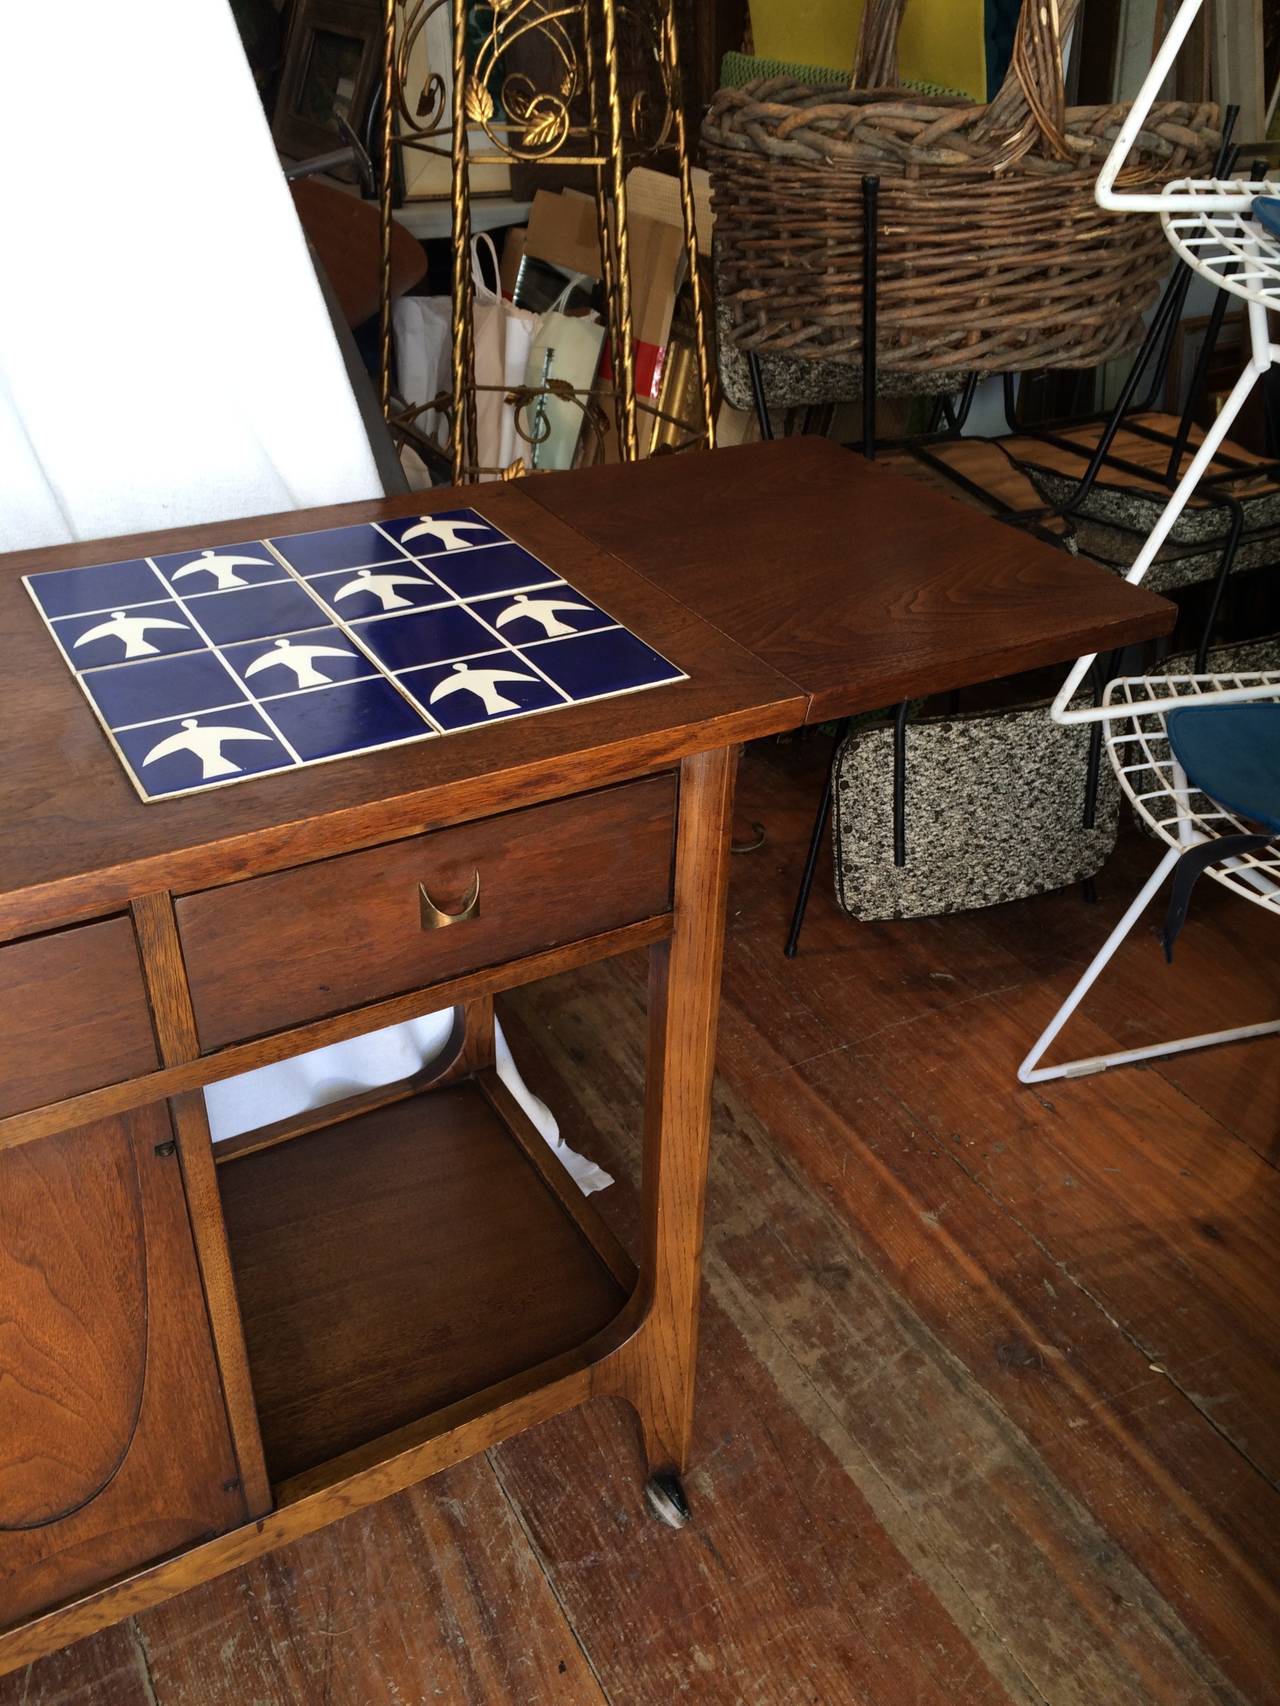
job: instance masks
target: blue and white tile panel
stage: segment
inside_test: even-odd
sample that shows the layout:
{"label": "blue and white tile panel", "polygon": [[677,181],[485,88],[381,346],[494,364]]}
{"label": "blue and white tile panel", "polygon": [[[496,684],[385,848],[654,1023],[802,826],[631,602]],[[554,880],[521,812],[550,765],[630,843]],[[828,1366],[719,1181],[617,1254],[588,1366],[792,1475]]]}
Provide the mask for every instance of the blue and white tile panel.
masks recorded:
{"label": "blue and white tile panel", "polygon": [[24,577],[41,615],[145,802],[201,791],[261,775],[438,737],[455,730],[615,696],[685,678],[682,672],[473,510],[436,514]]}

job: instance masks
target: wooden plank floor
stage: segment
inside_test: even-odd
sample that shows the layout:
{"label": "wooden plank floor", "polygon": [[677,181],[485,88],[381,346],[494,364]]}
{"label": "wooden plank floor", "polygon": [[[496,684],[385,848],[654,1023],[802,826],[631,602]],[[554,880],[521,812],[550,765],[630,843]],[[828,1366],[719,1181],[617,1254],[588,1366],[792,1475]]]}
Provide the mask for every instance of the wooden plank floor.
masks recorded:
{"label": "wooden plank floor", "polygon": [[[1151,864],[1152,844],[1127,838],[1091,908],[1071,893],[950,919],[858,926],[839,917],[821,877],[799,959],[779,952],[824,748],[817,739],[749,753],[741,784],[745,814],[767,822],[766,848],[735,861],[708,1228],[692,1527],[674,1534],[644,1515],[637,1439],[621,1406],[589,1405],[424,1486],[0,1682],[0,1706],[578,1706],[1008,1706],[1268,1706],[1280,1698],[1280,1370],[1278,1366],[1280,1053],[1270,1040],[1094,1079],[1020,1090],[1015,1064]],[[644,1008],[644,964],[625,959],[522,992],[508,1007],[511,1029],[542,1052],[544,1095],[575,1083],[597,1155],[620,1179],[599,1203],[624,1236],[633,1235]],[[1272,1015],[1276,996],[1274,921],[1216,891],[1199,893],[1172,971],[1148,932],[1133,940],[1072,1034],[1078,1050]]]}

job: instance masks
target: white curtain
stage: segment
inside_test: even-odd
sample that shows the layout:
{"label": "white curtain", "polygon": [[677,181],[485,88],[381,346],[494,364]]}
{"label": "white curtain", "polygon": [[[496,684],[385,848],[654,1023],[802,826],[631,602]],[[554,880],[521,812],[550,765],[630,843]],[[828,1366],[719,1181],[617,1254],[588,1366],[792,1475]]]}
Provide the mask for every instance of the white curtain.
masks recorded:
{"label": "white curtain", "polygon": [[0,546],[7,549],[377,496],[381,485],[227,0],[61,0],[4,7],[0,141]]}

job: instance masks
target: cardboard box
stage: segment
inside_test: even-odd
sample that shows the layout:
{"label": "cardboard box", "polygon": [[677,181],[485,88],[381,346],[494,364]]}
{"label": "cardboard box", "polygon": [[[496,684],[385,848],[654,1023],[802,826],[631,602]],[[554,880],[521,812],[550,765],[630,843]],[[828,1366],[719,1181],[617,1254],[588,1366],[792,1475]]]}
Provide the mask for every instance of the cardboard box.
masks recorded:
{"label": "cardboard box", "polygon": [[525,253],[568,271],[599,279],[602,275],[600,243],[594,199],[577,193],[540,190],[535,194],[530,212],[525,243]]}

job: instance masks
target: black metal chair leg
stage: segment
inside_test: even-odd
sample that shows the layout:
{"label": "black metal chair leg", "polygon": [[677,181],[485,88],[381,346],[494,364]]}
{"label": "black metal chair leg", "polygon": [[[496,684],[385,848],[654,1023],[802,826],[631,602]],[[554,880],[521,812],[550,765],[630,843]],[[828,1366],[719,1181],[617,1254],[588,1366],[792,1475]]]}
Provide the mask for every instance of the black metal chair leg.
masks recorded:
{"label": "black metal chair leg", "polygon": [[1091,724],[1090,743],[1087,764],[1083,824],[1086,830],[1096,827],[1097,804],[1100,781],[1100,768],[1102,741],[1102,723]]}
{"label": "black metal chair leg", "polygon": [[878,228],[880,179],[870,175],[863,180],[864,254],[862,353],[863,357],[863,432],[862,455],[874,461],[876,453],[878,393]]}
{"label": "black metal chair leg", "polygon": [[849,724],[847,719],[838,726],[831,762],[827,768],[825,780],[814,821],[804,867],[791,921],[785,954],[789,958],[795,958],[806,913],[823,838],[830,816],[834,787],[833,779],[835,759],[848,731]]}
{"label": "black metal chair leg", "polygon": [[[1217,291],[1185,401],[1183,411],[1171,448],[1165,478],[1168,485],[1173,486],[1181,474],[1183,458],[1187,450],[1195,409],[1203,393],[1211,363],[1216,350],[1230,297],[1226,290]],[[1231,268],[1233,274],[1239,268]]]}
{"label": "black metal chair leg", "polygon": [[[1083,818],[1083,827],[1087,830],[1096,827],[1097,807],[1100,782],[1103,724],[1098,722],[1091,725],[1087,760]],[[1113,652],[1098,662],[1092,674],[1095,705],[1100,704],[1106,683],[1114,672],[1116,656]],[[1098,897],[1093,877],[1085,877],[1082,882],[1082,896],[1088,903],[1094,903]]]}
{"label": "black metal chair leg", "polygon": [[[1189,268],[1178,264],[1171,273],[1139,349],[1101,433],[1079,485],[1061,512],[1068,517],[1082,506],[1091,493],[1125,417],[1130,409],[1145,371],[1151,367],[1150,387],[1138,407],[1139,414],[1155,406],[1166,377],[1173,343],[1193,274]],[[1223,140],[1213,171],[1216,178],[1224,175],[1239,108],[1228,106],[1224,115]]]}
{"label": "black metal chair leg", "polygon": [[967,376],[956,407],[951,430],[954,436],[960,436],[969,417],[979,384],[980,375],[976,371]]}
{"label": "black metal chair leg", "polygon": [[1002,395],[1003,407],[1007,429],[1011,433],[1016,433],[1020,430],[1018,420],[1018,400],[1015,374],[1005,372],[1002,376]]}
{"label": "black metal chair leg", "polygon": [[1207,667],[1208,655],[1225,589],[1238,551],[1244,524],[1244,509],[1238,500],[1224,497],[1221,501],[1229,505],[1231,513],[1231,524],[1221,561],[1215,577],[1209,606],[1195,657],[1194,669],[1196,674],[1205,674]]}
{"label": "black metal chair leg", "polygon": [[765,391],[761,362],[758,353],[754,351],[748,351],[746,357],[748,372],[761,439],[769,442],[774,436]]}
{"label": "black metal chair leg", "polygon": [[894,864],[897,869],[906,866],[906,742],[909,701],[904,701],[896,708],[894,724],[893,812]]}

